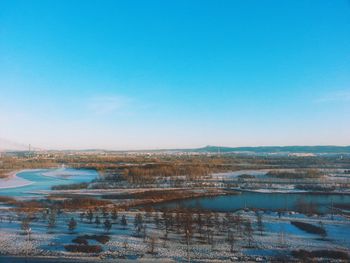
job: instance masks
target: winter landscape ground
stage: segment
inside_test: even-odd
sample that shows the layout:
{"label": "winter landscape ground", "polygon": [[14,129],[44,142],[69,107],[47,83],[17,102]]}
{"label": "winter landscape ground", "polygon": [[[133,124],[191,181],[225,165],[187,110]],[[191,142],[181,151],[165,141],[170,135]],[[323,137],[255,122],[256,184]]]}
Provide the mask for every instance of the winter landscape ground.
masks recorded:
{"label": "winter landscape ground", "polygon": [[101,260],[108,262],[122,261],[213,262],[221,261],[226,262],[295,262],[312,260],[321,261],[347,262],[349,258],[350,236],[350,207],[349,176],[350,160],[347,155],[304,156],[274,155],[252,156],[243,154],[189,153],[175,151],[171,153],[149,153],[87,152],[83,153],[39,152],[6,153],[2,155],[2,174],[0,194],[0,251],[2,259],[17,262],[34,260],[90,262]]}

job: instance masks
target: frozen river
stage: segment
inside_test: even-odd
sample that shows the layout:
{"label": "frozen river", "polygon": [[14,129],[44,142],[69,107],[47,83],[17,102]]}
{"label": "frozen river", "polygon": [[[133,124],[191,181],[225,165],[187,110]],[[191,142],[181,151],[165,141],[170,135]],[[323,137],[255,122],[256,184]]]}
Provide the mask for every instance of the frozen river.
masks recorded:
{"label": "frozen river", "polygon": [[292,210],[296,208],[298,202],[302,201],[308,203],[312,203],[318,206],[319,209],[324,212],[327,211],[332,204],[350,204],[350,195],[332,194],[322,194],[300,193],[265,193],[243,192],[238,195],[228,195],[213,197],[196,198],[165,203],[157,205],[158,208],[162,207],[173,208],[178,207],[197,208],[201,208],[213,211],[227,212],[228,211],[234,211],[245,208],[252,208],[268,210],[274,210],[274,211],[282,209]]}
{"label": "frozen river", "polygon": [[1,180],[0,183],[0,196],[23,197],[27,197],[33,196],[36,192],[44,190],[50,190],[52,186],[57,185],[71,184],[89,182],[96,178],[99,174],[94,170],[82,169],[62,168],[57,169],[51,169],[29,170],[24,171],[17,173],[16,177],[18,177],[22,182],[26,182],[26,185],[22,186],[5,188],[1,188]]}

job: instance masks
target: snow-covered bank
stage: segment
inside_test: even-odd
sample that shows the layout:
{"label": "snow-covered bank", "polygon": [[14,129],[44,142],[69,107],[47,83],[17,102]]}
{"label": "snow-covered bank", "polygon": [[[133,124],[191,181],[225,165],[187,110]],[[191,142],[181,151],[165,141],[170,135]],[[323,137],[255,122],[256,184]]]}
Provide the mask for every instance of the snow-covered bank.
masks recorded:
{"label": "snow-covered bank", "polygon": [[20,172],[24,172],[27,170],[21,170],[17,171],[14,171],[10,172],[6,178],[1,178],[0,181],[0,189],[14,188],[21,187],[33,184],[34,183],[30,181],[17,176],[17,174],[22,173]]}
{"label": "snow-covered bank", "polygon": [[[308,217],[302,214],[294,213],[285,213],[281,216],[276,212],[260,212],[263,228],[259,230],[256,212],[240,210],[231,215],[239,216],[243,220],[251,222],[253,229],[251,233],[252,241],[252,246],[248,246],[247,233],[243,224],[243,228],[237,228],[231,225],[230,230],[235,232],[234,251],[230,251],[230,245],[227,239],[227,232],[225,220],[227,214],[217,213],[217,224],[214,217],[210,217],[209,228],[213,233],[211,242],[206,241],[206,227],[199,232],[198,223],[193,222],[193,235],[187,248],[182,227],[178,230],[177,215],[167,216],[168,219],[172,218],[168,226],[168,233],[164,227],[163,213],[148,212],[141,212],[143,225],[147,225],[145,232],[146,238],[143,238],[143,234],[137,235],[135,225],[136,211],[120,211],[116,220],[107,215],[113,223],[111,228],[107,233],[101,225],[94,223],[90,223],[87,217],[80,218],[80,213],[64,212],[56,216],[56,223],[51,232],[47,231],[47,219],[39,217],[39,219],[30,222],[31,232],[30,238],[21,231],[21,219],[11,211],[2,211],[4,220],[0,221],[0,226],[2,230],[0,237],[0,255],[15,256],[23,256],[27,254],[31,257],[61,258],[58,262],[65,262],[76,259],[76,262],[89,262],[86,257],[103,262],[123,262],[124,258],[136,262],[152,262],[158,260],[162,262],[186,262],[188,257],[195,262],[254,262],[258,261],[271,262],[274,256],[282,255],[289,256],[291,251],[300,249],[315,250],[323,249],[346,252],[349,245],[349,222],[345,217],[328,215]],[[90,244],[99,245],[104,249],[100,254],[91,254],[73,253],[65,251],[65,245],[74,243],[75,238],[86,234],[93,235],[108,235],[111,239],[106,243],[89,240]],[[289,221],[299,221],[323,227],[327,233],[326,237],[308,233],[293,226]],[[76,229],[72,232],[68,231],[67,224],[73,216],[77,221]],[[99,210],[93,213],[103,221],[106,220]],[[154,241],[154,254],[149,253],[152,237]],[[121,219],[124,215],[128,224],[122,226]],[[13,218],[12,222],[5,219]],[[298,262],[289,258],[291,262]],[[340,261],[325,261],[329,262],[342,262]],[[198,218],[196,214],[192,218]]]}
{"label": "snow-covered bank", "polygon": [[307,193],[309,192],[305,190],[291,189],[247,189],[235,188],[231,188],[234,190],[242,192],[246,192],[261,193],[268,193],[266,194],[273,193],[283,193],[287,194],[296,193]]}

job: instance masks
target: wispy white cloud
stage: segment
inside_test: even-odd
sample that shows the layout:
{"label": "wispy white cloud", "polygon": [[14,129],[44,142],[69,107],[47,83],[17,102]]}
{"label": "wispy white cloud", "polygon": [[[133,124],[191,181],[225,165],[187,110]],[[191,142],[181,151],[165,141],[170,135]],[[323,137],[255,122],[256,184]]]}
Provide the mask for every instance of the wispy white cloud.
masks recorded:
{"label": "wispy white cloud", "polygon": [[87,106],[90,111],[95,114],[103,115],[108,114],[115,113],[125,109],[130,103],[130,98],[122,96],[118,96],[112,95],[114,96],[98,96],[90,98],[88,100]]}
{"label": "wispy white cloud", "polygon": [[350,102],[350,89],[348,90],[339,90],[325,94],[317,99],[316,98],[316,102],[320,103],[335,102]]}

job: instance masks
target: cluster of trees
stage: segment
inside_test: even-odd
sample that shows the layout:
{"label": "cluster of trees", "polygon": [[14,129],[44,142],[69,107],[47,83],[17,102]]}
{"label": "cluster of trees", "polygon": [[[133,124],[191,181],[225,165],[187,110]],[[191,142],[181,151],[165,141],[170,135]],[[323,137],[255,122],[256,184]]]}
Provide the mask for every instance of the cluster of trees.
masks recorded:
{"label": "cluster of trees", "polygon": [[110,211],[105,207],[100,208],[102,209],[89,209],[85,212],[81,212],[79,216],[81,222],[90,223],[88,224],[93,224],[93,223],[98,227],[102,224],[104,229],[107,233],[111,230],[112,226],[112,224],[116,224],[119,223],[123,226],[127,226],[128,224],[125,214],[121,216],[119,221],[118,222],[119,217],[117,208],[115,207]]}
{"label": "cluster of trees", "polygon": [[[64,221],[60,220],[60,224],[65,221],[68,233],[74,233],[79,224],[95,224],[97,228],[105,229],[104,235],[86,235],[79,236],[72,241],[75,245],[68,245],[67,250],[74,252],[81,252],[102,251],[102,247],[96,248],[90,247],[88,240],[92,239],[102,244],[104,244],[110,240],[109,234],[114,225],[121,225],[126,229],[133,230],[134,236],[143,239],[148,246],[148,253],[156,253],[158,246],[166,247],[170,241],[180,242],[186,246],[189,260],[191,256],[191,247],[199,242],[208,244],[214,249],[219,244],[227,243],[230,253],[239,251],[242,247],[255,247],[254,234],[264,235],[265,229],[263,217],[263,213],[256,211],[255,215],[256,219],[244,217],[239,214],[229,213],[221,214],[208,211],[187,209],[164,210],[161,212],[154,212],[148,211],[144,213],[135,213],[133,219],[124,214],[120,215],[117,207],[110,208],[104,207],[94,209],[87,209],[79,214],[80,220],[77,220],[72,216]],[[58,224],[58,219],[63,212],[55,208],[51,208],[44,210],[39,214],[22,214],[20,217],[21,222],[20,227],[24,234],[28,235],[28,240],[30,240],[31,228],[32,221],[40,220],[46,223],[49,234]],[[305,231],[326,237],[327,234],[321,221],[317,227],[317,225],[296,221],[291,221],[291,224]],[[285,242],[284,231],[280,233],[280,241],[281,247]],[[310,205],[303,200],[299,200],[300,205],[306,206],[309,212]],[[126,240],[124,246],[126,249],[128,245]]]}
{"label": "cluster of trees", "polygon": [[[164,211],[161,213],[156,212],[151,215],[151,213],[146,213],[144,221],[152,221],[157,228],[163,231],[163,235],[161,238],[163,241],[163,246],[167,246],[166,245],[171,236],[182,235],[182,241],[187,247],[188,258],[189,257],[191,245],[196,242],[207,243],[214,249],[217,244],[223,242],[227,242],[229,245],[231,253],[238,249],[237,244],[239,240],[245,240],[247,246],[252,247],[254,240],[253,235],[254,231],[253,224],[249,219],[230,213],[226,213],[223,217],[218,214],[207,211],[198,211],[194,213],[192,210],[176,210],[175,212],[169,211]],[[257,230],[262,234],[264,230],[264,227],[261,214],[259,214],[257,224]],[[138,216],[138,220],[135,222],[140,222],[140,216]]]}
{"label": "cluster of trees", "polygon": [[163,164],[159,165],[156,165],[147,165],[138,167],[134,167],[124,170],[124,177],[129,183],[134,184],[141,184],[154,183],[160,179],[176,177],[185,177],[187,181],[199,179],[205,176],[209,176],[210,170],[211,169],[202,164],[194,165]]}
{"label": "cluster of trees", "polygon": [[268,176],[276,178],[287,179],[302,179],[315,178],[319,178],[323,176],[323,173],[316,169],[297,169],[299,170],[291,171],[271,171],[267,173]]}
{"label": "cluster of trees", "polygon": [[[220,242],[228,242],[231,253],[238,249],[237,242],[242,239],[245,240],[247,246],[251,247],[254,241],[253,236],[254,231],[258,231],[262,235],[264,231],[264,226],[261,214],[257,213],[256,228],[255,230],[252,223],[249,219],[231,213],[227,213],[223,216],[207,211],[178,210],[174,211],[163,211],[162,213],[156,212],[136,213],[132,222],[135,237],[143,238],[149,246],[149,253],[154,253],[159,241],[163,240],[163,246],[166,246],[171,237],[182,236],[182,241],[187,247],[188,257],[190,253],[190,248],[193,242],[204,242],[210,245],[214,248]],[[100,209],[89,209],[79,214],[79,221],[72,217],[66,221],[67,229],[69,233],[74,233],[79,224],[95,224],[97,228],[103,227],[107,235],[115,224],[119,224],[125,228],[130,228],[128,218],[124,215],[120,216],[116,207],[111,210],[103,207]],[[22,230],[28,232],[32,220],[41,220],[46,223],[50,234],[57,225],[58,219],[62,211],[54,209],[48,209],[41,212],[41,219],[37,216],[31,217],[27,216],[22,218],[21,225]],[[150,224],[154,226],[163,233],[161,236],[155,236],[149,226]],[[85,239],[93,238],[87,235]],[[73,250],[78,248],[72,247]]]}
{"label": "cluster of trees", "polygon": [[111,202],[106,200],[101,200],[93,198],[68,198],[61,201],[57,200],[58,201],[54,201],[54,206],[60,209],[72,210],[76,210],[81,209],[88,207],[103,207],[111,204]]}
{"label": "cluster of trees", "polygon": [[[323,157],[318,156],[312,157],[274,156],[248,156],[228,154],[194,155],[171,155],[158,153],[150,154],[127,154],[108,152],[70,152],[34,153],[30,155],[4,155],[0,157],[0,177],[12,170],[31,168],[43,168],[56,167],[64,164],[70,167],[79,168],[88,168],[98,170],[101,175],[101,179],[91,184],[79,184],[53,187],[57,190],[92,188],[113,188],[133,186],[136,187],[155,186],[186,187],[203,186],[204,178],[211,173],[229,171],[241,169],[239,165],[244,163],[252,169],[279,167],[280,168],[297,168],[296,172],[277,171],[267,174],[273,178],[296,179],[319,178],[323,174],[314,167],[334,167],[335,165],[339,168],[343,167],[348,168],[349,158]],[[304,166],[304,170],[299,168]],[[350,170],[345,170],[346,174]]]}
{"label": "cluster of trees", "polygon": [[176,163],[185,166],[197,166],[204,165],[212,170],[221,171],[225,171],[238,169],[238,165],[242,163],[248,164],[252,168],[258,169],[261,168],[297,168],[333,167],[344,168],[348,169],[350,159],[347,155],[340,158],[336,156],[332,157],[320,156],[305,157],[287,156],[248,156],[233,154],[212,154],[208,155],[204,154],[198,155],[171,155],[159,153],[155,153],[151,155],[147,153],[143,154],[128,154],[100,151],[102,152],[34,152],[29,155],[20,153],[3,154],[0,158],[1,169],[0,170],[0,176],[6,172],[17,169],[40,168],[56,167],[62,164],[76,168],[89,168],[99,170],[102,174],[104,170],[113,169],[126,169],[130,167],[150,164],[163,165]]}
{"label": "cluster of trees", "polygon": [[0,159],[0,178],[5,177],[6,177],[8,173],[15,170],[28,169],[46,168],[55,167],[57,166],[57,161],[46,158],[32,158],[28,159],[28,157],[18,156],[1,156]]}
{"label": "cluster of trees", "polygon": [[75,184],[58,185],[56,185],[51,187],[52,190],[73,190],[84,189],[88,188],[89,184],[90,183],[77,183]]}
{"label": "cluster of trees", "polygon": [[[62,213],[62,210],[53,208],[43,210],[38,214],[27,214],[19,215],[18,217],[21,223],[21,229],[26,233],[30,228],[31,223],[34,221],[41,221],[45,223],[47,227],[48,233],[53,233],[54,229],[56,228],[58,223],[58,219]],[[118,218],[118,214],[116,209],[113,209],[111,213],[110,213],[104,208],[101,209],[101,215],[98,210],[94,212],[90,209],[80,214],[80,220],[82,223],[86,219],[88,223],[95,223],[98,228],[102,224],[104,229],[107,233],[111,230],[113,221],[115,223]],[[66,222],[69,233],[74,233],[74,232],[78,226],[78,222],[73,216]],[[124,214],[121,219],[121,225],[127,225],[126,218]],[[15,219],[11,218],[11,222]]]}

